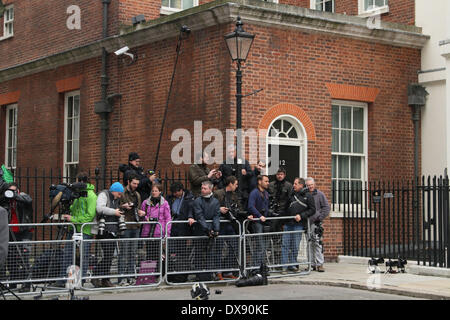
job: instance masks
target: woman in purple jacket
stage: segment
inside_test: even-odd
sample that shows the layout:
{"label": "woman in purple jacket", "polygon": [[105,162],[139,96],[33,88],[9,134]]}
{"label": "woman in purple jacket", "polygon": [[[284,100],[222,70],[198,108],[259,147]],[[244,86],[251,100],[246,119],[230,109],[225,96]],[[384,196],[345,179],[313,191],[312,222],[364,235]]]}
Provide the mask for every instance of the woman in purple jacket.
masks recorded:
{"label": "woman in purple jacket", "polygon": [[[159,184],[152,185],[151,196],[142,203],[141,210],[145,211],[146,215],[140,219],[146,221],[157,221],[159,224],[144,224],[142,228],[141,235],[142,238],[156,238],[165,237],[166,233],[170,237],[171,225],[170,223],[167,227],[167,223],[171,221],[171,215],[169,203],[161,194],[162,190],[162,186]],[[159,241],[148,240],[147,243],[147,260],[159,260],[159,256],[161,255]],[[162,226],[162,235],[160,225]]]}

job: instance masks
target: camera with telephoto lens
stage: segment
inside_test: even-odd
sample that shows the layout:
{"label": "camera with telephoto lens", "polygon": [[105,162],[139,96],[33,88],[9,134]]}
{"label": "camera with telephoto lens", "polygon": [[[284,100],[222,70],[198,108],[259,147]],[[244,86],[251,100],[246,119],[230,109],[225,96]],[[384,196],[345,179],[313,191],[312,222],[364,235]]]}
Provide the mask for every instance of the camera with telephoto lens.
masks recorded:
{"label": "camera with telephoto lens", "polygon": [[246,278],[240,279],[235,282],[235,285],[238,287],[253,286],[266,285],[268,284],[268,280],[267,278],[269,274],[269,269],[265,263],[262,263],[259,269],[260,270],[256,270]]}
{"label": "camera with telephoto lens", "polygon": [[228,211],[226,215],[225,214],[226,219],[232,221],[230,222],[234,222],[238,219],[236,218],[239,214],[239,208],[237,203],[232,203],[228,208],[227,206]]}
{"label": "camera with telephoto lens", "polygon": [[120,216],[118,222],[119,231],[119,235],[121,235],[122,236],[127,228],[125,221],[125,219],[124,212],[120,210],[121,215]]}
{"label": "camera with telephoto lens", "polygon": [[322,225],[322,223],[320,220],[319,222],[315,222],[315,225],[316,227],[314,231],[316,235],[320,238],[322,238],[324,233],[324,229]]}
{"label": "camera with telephoto lens", "polygon": [[279,212],[280,210],[280,206],[278,202],[276,201],[275,197],[270,197],[269,202],[269,208],[268,217],[277,217],[281,214]]}
{"label": "camera with telephoto lens", "polygon": [[105,232],[106,222],[105,218],[102,214],[99,218],[98,223],[98,234],[101,236],[103,236]]}

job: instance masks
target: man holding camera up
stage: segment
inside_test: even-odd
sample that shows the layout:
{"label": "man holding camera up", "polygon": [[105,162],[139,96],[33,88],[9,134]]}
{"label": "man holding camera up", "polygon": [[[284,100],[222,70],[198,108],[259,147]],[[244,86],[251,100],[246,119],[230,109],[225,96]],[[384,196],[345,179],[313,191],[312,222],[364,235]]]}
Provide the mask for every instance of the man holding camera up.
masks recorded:
{"label": "man holding camera up", "polygon": [[[219,247],[215,239],[219,235],[220,227],[220,203],[213,195],[213,184],[209,181],[203,181],[201,187],[201,196],[194,200],[193,207],[195,223],[193,224],[194,236],[208,236],[209,239],[205,239],[195,240],[195,263],[196,270],[211,269],[217,268],[220,257],[219,252]],[[198,281],[207,281],[212,280],[212,275],[207,273],[197,274]],[[212,220],[212,222],[206,222],[206,220]],[[206,252],[206,258],[202,254]]]}
{"label": "man holding camera up", "polygon": [[145,174],[144,169],[140,166],[141,160],[139,155],[135,152],[130,152],[129,157],[128,164],[121,164],[118,169],[123,172],[123,185],[127,186],[129,179],[130,175],[134,175],[139,179],[139,184],[137,189],[142,199],[147,199],[150,195],[153,182],[156,180],[156,174],[152,170],[148,170]]}
{"label": "man holding camera up", "polygon": [[210,181],[212,185],[218,184],[218,179],[221,177],[222,173],[215,169],[210,170],[207,166],[207,163],[210,159],[207,153],[198,154],[196,158],[197,159],[197,163],[192,164],[189,169],[188,176],[191,187],[191,190],[195,198],[201,196],[202,183],[206,181]]}
{"label": "man holding camera up", "polygon": [[[307,222],[308,218],[315,214],[315,206],[314,199],[305,187],[305,180],[301,178],[295,178],[293,188],[293,192],[290,198],[286,203],[283,215],[293,217],[293,219],[284,224],[283,231],[285,232],[282,237],[282,253],[281,262],[283,266],[282,274],[284,274],[288,271],[298,272],[299,270],[298,265],[292,265],[297,263],[298,250],[302,235],[301,231],[306,230],[308,226]],[[290,232],[297,232],[295,233],[288,233]]]}
{"label": "man holding camera up", "polygon": [[[110,241],[101,241],[100,243],[103,253],[103,258],[96,266],[93,273],[94,276],[105,276],[110,274],[111,265],[115,247],[115,241],[112,240],[117,238],[119,230],[118,224],[119,218],[123,215],[123,211],[119,209],[120,203],[120,199],[124,191],[122,184],[116,182],[111,185],[110,190],[104,190],[98,195],[96,207],[98,224],[92,227],[92,234],[98,234],[97,239]],[[95,287],[114,287],[114,286],[108,278],[94,279],[93,278],[92,283]]]}
{"label": "man holding camera up", "polygon": [[[77,177],[77,181],[86,184],[85,194],[77,199],[75,199],[70,207],[70,215],[65,213],[62,217],[64,221],[74,223],[78,233],[82,232],[83,240],[89,240],[93,238],[91,231],[91,225],[87,225],[81,231],[81,226],[85,223],[89,223],[94,221],[96,214],[96,208],[97,196],[95,193],[95,188],[90,182],[88,174],[85,172],[81,172]],[[64,259],[61,271],[61,276],[65,277],[67,273],[67,269],[71,264],[73,251],[72,244],[69,243],[64,246]],[[88,265],[91,242],[83,242],[83,254],[82,277],[86,276]],[[66,238],[71,240],[74,232],[74,230],[69,230]],[[63,280],[56,283],[59,286],[64,286]]]}
{"label": "man holding camera up", "polygon": [[[128,176],[128,183],[120,200],[120,206],[124,211],[125,221],[129,223],[121,238],[132,239],[139,238],[140,225],[138,224],[139,218],[145,216],[145,211],[140,210],[142,201],[140,195],[137,191],[139,184],[139,178],[133,173]],[[124,240],[120,242],[119,270],[119,274],[131,274],[135,273],[136,261],[136,254],[138,243],[136,240]],[[135,285],[135,282],[134,278],[119,278],[119,286]]]}
{"label": "man holding camera up", "polygon": [[313,270],[317,270],[319,272],[325,272],[323,265],[324,261],[323,250],[322,238],[323,232],[322,221],[328,216],[330,211],[330,207],[326,197],[323,192],[317,189],[313,178],[306,178],[306,185],[308,189],[310,194],[314,197],[315,205],[316,210],[314,215],[310,217],[310,228],[311,226],[310,234],[312,238],[311,245],[312,259],[311,263]]}
{"label": "man holding camera up", "polygon": [[[225,179],[225,188],[215,191],[214,196],[219,200],[220,206],[221,220],[229,220],[232,222],[221,222],[220,227],[220,235],[234,235],[238,234],[237,220],[240,214],[243,210],[236,191],[238,187],[238,179],[234,176],[230,176]],[[227,247],[227,254],[223,259],[221,265],[230,268],[233,266],[233,261],[237,260],[238,254],[236,241],[235,239],[227,240],[221,239],[219,242],[219,248]],[[225,274],[219,273],[217,276],[220,280],[224,279],[222,278],[237,279],[231,272]]]}

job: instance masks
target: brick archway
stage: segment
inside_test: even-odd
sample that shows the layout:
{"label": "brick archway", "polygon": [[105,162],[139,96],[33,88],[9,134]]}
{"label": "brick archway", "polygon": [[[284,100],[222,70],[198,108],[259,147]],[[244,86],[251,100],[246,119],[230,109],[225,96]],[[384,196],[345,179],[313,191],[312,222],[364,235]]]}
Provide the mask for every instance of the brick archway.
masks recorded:
{"label": "brick archway", "polygon": [[305,111],[301,108],[295,105],[286,103],[281,103],[270,108],[264,115],[259,124],[259,129],[269,129],[269,126],[274,119],[280,116],[285,115],[290,115],[298,119],[302,124],[306,132],[308,142],[309,141],[315,141],[316,137],[315,128],[310,118]]}

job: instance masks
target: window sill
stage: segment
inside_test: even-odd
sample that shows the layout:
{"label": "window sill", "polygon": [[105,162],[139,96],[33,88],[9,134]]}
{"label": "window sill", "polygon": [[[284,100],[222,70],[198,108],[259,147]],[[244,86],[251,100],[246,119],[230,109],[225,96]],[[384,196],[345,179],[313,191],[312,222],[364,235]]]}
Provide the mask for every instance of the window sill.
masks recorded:
{"label": "window sill", "polygon": [[375,16],[390,12],[389,11],[389,6],[385,6],[381,7],[367,11],[360,13],[358,16],[363,18]]}
{"label": "window sill", "polygon": [[14,37],[14,35],[10,35],[8,36],[4,36],[0,37],[0,41],[6,40]]}
{"label": "window sill", "polygon": [[[361,210],[356,210],[352,212],[351,210],[347,210],[345,213],[345,218],[362,219],[377,219],[377,212],[375,211],[371,211],[367,210],[367,213],[364,208]],[[330,218],[344,218],[344,212],[343,210],[339,211],[335,210],[330,212]]]}
{"label": "window sill", "polygon": [[183,9],[174,8],[166,7],[161,7],[160,12],[160,14],[164,15],[168,15],[182,11]]}

